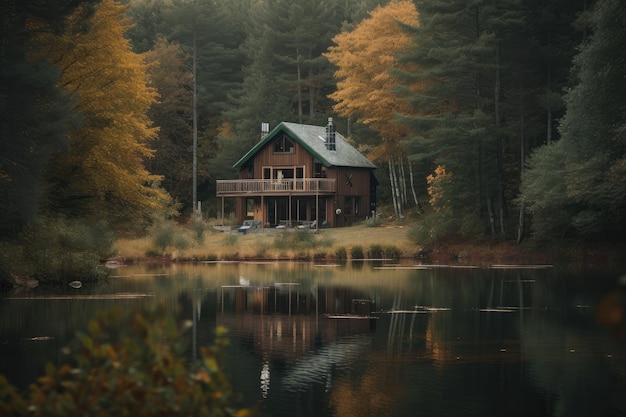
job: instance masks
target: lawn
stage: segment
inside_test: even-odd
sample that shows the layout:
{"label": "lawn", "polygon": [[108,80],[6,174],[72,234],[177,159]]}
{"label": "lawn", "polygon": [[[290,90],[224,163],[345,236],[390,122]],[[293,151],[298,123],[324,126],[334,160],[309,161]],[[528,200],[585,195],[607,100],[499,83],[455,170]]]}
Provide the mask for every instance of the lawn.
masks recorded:
{"label": "lawn", "polygon": [[199,232],[189,227],[179,226],[171,226],[168,230],[153,231],[150,236],[132,239],[119,239],[116,243],[117,256],[130,261],[153,260],[159,259],[176,261],[195,260],[283,259],[287,260],[312,259],[387,258],[410,257],[421,249],[407,237],[410,226],[392,223],[371,227],[363,225],[341,228],[312,230],[304,229],[259,229],[243,234],[233,230],[226,232],[216,230],[212,227],[207,227],[199,238]]}

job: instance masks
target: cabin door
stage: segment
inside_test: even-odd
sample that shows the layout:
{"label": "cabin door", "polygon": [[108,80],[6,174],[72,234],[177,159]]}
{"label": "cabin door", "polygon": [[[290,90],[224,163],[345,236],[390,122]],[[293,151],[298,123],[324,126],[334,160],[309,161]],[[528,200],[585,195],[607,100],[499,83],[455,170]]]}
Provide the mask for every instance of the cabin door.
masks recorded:
{"label": "cabin door", "polygon": [[267,218],[271,227],[275,227],[281,224],[282,221],[284,225],[289,219],[288,204],[288,199],[284,198],[271,198],[267,200]]}

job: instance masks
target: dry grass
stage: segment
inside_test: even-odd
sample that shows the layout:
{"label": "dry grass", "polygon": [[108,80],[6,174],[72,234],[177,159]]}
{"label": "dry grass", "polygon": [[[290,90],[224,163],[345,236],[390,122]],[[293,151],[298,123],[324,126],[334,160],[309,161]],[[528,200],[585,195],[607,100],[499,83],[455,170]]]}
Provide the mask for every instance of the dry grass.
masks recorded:
{"label": "dry grass", "polygon": [[[203,238],[198,241],[197,232],[190,226],[170,226],[170,244],[158,245],[155,235],[133,239],[118,239],[115,248],[118,256],[128,261],[151,261],[155,262],[218,260],[301,260],[331,261],[360,258],[374,259],[385,258],[413,258],[422,254],[425,261],[436,263],[456,262],[464,264],[515,263],[549,263],[567,256],[532,244],[517,245],[513,242],[490,239],[458,240],[448,239],[424,248],[409,238],[411,228],[416,220],[406,219],[400,221],[388,221],[377,227],[362,225],[343,228],[321,229],[317,232],[299,229],[261,229],[245,234],[238,233],[235,226],[228,232],[216,231],[211,223],[206,222]],[[603,257],[588,250],[572,248],[562,250],[570,255],[579,254],[586,259]],[[599,251],[608,254],[612,251]]]}
{"label": "dry grass", "polygon": [[157,248],[153,238],[147,237],[132,239],[119,239],[116,243],[117,256],[129,260],[137,261],[151,259],[174,260],[230,260],[253,259],[286,259],[290,260],[305,259],[332,260],[343,255],[350,259],[353,247],[361,247],[365,257],[372,247],[403,257],[413,256],[419,248],[407,238],[408,227],[403,225],[390,224],[374,227],[361,225],[345,228],[321,229],[317,232],[299,229],[286,229],[279,231],[275,229],[258,230],[244,234],[234,231],[226,232],[216,231],[209,227],[200,243],[193,236],[193,232],[183,227],[178,228],[175,233],[188,245],[169,245],[164,248]]}

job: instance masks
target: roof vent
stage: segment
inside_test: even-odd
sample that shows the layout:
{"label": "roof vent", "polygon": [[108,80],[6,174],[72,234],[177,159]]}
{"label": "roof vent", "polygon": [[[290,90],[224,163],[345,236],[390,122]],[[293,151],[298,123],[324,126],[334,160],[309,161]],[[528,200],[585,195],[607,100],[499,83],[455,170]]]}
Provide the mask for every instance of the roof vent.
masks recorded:
{"label": "roof vent", "polygon": [[332,151],[336,151],[336,129],[333,123],[333,121],[332,117],[328,117],[328,123],[326,127],[326,141],[325,145],[328,150]]}

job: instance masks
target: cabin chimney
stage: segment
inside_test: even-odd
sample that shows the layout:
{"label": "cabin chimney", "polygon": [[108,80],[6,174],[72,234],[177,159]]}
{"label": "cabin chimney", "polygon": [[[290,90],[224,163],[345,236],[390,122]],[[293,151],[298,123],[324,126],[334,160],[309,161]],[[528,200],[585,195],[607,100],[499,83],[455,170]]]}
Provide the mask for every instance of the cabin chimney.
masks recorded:
{"label": "cabin chimney", "polygon": [[328,123],[326,127],[326,147],[327,149],[332,151],[336,151],[336,129],[333,123],[333,121],[332,117],[328,117]]}
{"label": "cabin chimney", "polygon": [[261,124],[261,139],[265,138],[269,133],[269,123],[268,123],[265,122]]}

